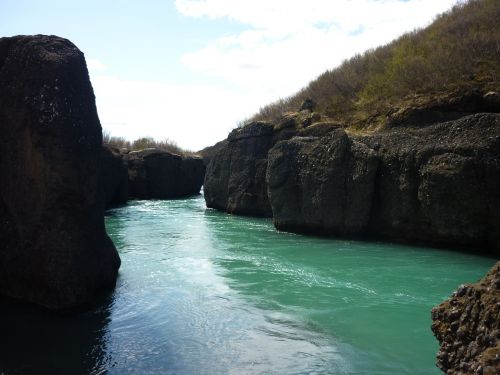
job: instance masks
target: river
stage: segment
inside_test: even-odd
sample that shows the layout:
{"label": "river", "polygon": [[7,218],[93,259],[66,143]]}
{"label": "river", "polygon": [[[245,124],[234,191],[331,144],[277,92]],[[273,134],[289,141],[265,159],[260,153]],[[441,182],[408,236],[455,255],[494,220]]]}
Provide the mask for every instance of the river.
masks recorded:
{"label": "river", "polygon": [[0,373],[189,374],[440,374],[434,364],[438,345],[431,332],[430,309],[445,298],[460,284],[477,280],[493,265],[495,259],[450,251],[390,244],[318,238],[279,232],[274,229],[272,220],[233,216],[206,208],[202,195],[194,198],[164,201],[132,201],[126,206],[109,210],[106,219],[107,230],[119,250],[122,262],[116,290],[93,309],[75,314],[55,315],[16,305],[2,303]]}

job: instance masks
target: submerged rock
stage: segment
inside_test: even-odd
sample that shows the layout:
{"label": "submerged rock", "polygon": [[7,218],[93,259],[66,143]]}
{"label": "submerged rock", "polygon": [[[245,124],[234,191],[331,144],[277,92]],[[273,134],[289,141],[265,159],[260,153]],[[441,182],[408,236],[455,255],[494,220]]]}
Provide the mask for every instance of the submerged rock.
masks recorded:
{"label": "submerged rock", "polygon": [[58,37],[37,35],[0,38],[0,150],[0,175],[2,179],[0,186],[0,294],[35,303],[50,309],[68,308],[92,302],[99,294],[115,285],[120,260],[115,248],[105,231],[99,182],[102,135],[93,92],[83,54],[70,41]]}
{"label": "submerged rock", "polygon": [[133,151],[128,154],[128,169],[130,197],[138,199],[158,199],[173,198],[199,194],[203,182],[205,170],[205,166],[201,157],[191,156],[182,156],[165,151],[154,149],[146,149],[139,151]]}
{"label": "submerged rock", "polygon": [[437,366],[447,374],[475,374],[494,375],[500,373],[500,262],[497,262],[487,275],[477,283],[462,286],[447,300],[432,310],[432,331],[441,344],[437,357]]}

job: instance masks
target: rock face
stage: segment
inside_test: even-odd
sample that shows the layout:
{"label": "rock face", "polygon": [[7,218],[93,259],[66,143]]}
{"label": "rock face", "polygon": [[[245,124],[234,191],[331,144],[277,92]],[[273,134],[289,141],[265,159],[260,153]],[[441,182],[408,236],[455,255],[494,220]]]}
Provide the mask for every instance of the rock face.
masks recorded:
{"label": "rock face", "polygon": [[119,150],[111,147],[103,146],[101,150],[101,182],[103,205],[106,208],[125,203],[128,199],[129,194],[128,171],[128,164],[126,155],[122,155]]}
{"label": "rock face", "polygon": [[92,302],[100,293],[114,286],[120,262],[116,249],[105,232],[99,182],[102,135],[94,98],[83,54],[68,40],[40,35],[0,38],[0,150],[0,175],[2,179],[0,186],[0,294],[35,303],[51,309],[68,308]]}
{"label": "rock face", "polygon": [[500,261],[496,264],[485,277],[475,284],[461,286],[449,299],[432,310],[432,329],[440,344],[440,349],[437,356],[437,366],[447,374],[474,374],[495,375],[500,373]]}
{"label": "rock face", "polygon": [[153,149],[146,149],[139,151],[133,151],[128,154],[128,169],[130,197],[138,199],[158,199],[173,198],[192,195],[199,193],[203,182],[205,167],[202,158],[188,156],[184,157],[164,151]]}
{"label": "rock face", "polygon": [[275,142],[273,135],[273,125],[265,123],[257,122],[244,127],[233,130],[229,136],[227,144],[212,157],[212,161],[207,168],[204,185],[204,194],[207,207],[220,209],[232,213],[250,215],[271,216],[272,212],[267,195],[267,185],[265,179],[267,164],[267,153]]}
{"label": "rock face", "polygon": [[269,163],[267,171],[268,190],[276,227],[283,230],[346,235],[363,233],[367,228],[369,223],[374,193],[375,178],[379,162],[374,151],[364,144],[350,139],[342,129],[337,129],[324,138],[308,137],[295,137],[288,141],[279,142],[269,153]]}
{"label": "rock face", "polygon": [[363,137],[349,137],[341,128],[322,138],[295,138],[277,144],[269,153],[269,166],[267,171],[268,191],[276,227],[285,230],[389,239],[407,242],[500,250],[500,116],[496,114],[478,114],[455,121],[422,128],[398,129]]}
{"label": "rock face", "polygon": [[479,249],[492,252],[500,252],[500,114],[476,114],[452,121],[421,127],[408,126],[362,136],[349,136],[338,124],[321,121],[313,112],[307,118],[286,116],[279,124],[255,123],[231,132],[226,146],[216,153],[208,167],[204,188],[207,206],[233,213],[272,216],[278,229],[291,231],[353,237],[376,238],[406,242]]}

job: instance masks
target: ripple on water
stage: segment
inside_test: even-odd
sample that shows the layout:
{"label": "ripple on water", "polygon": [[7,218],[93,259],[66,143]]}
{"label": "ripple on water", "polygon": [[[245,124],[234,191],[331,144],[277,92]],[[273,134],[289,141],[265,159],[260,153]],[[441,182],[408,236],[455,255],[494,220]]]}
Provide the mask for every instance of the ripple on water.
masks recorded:
{"label": "ripple on water", "polygon": [[[10,354],[0,358],[0,373],[22,373],[34,368],[44,373],[231,374],[440,374],[434,364],[437,345],[430,331],[430,309],[460,284],[476,280],[494,263],[493,259],[431,249],[375,243],[316,238],[278,232],[273,228],[271,220],[232,216],[205,208],[202,196],[196,198],[167,201],[132,201],[126,206],[110,210],[106,222],[107,230],[119,250],[122,262],[116,289],[112,296],[94,311],[59,321],[35,314],[29,316],[3,310],[2,342],[7,343],[1,352]],[[34,339],[36,344],[31,350],[15,342],[30,343]],[[67,337],[76,338],[69,346]]]}

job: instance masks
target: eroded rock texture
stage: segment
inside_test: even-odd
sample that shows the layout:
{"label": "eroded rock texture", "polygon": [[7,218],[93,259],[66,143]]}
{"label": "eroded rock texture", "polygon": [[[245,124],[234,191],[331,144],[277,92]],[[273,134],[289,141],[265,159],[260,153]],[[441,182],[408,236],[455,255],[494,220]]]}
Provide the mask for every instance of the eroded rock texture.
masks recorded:
{"label": "eroded rock texture", "polygon": [[500,262],[497,262],[487,275],[477,283],[462,286],[447,300],[432,310],[432,329],[440,344],[440,349],[437,356],[437,366],[448,374],[474,374],[495,375],[500,373]]}
{"label": "eroded rock texture", "polygon": [[68,308],[92,302],[102,292],[114,286],[120,262],[116,249],[105,232],[99,182],[102,135],[94,98],[83,54],[69,41],[58,37],[38,35],[0,38],[0,177],[0,294],[28,301],[53,309]]}

